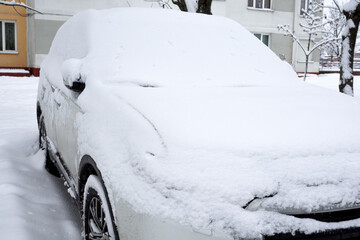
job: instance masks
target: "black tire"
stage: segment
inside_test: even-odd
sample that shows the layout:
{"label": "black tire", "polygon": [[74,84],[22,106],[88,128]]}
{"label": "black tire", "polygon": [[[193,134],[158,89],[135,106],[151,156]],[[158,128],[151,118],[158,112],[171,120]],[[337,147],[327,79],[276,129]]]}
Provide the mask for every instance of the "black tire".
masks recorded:
{"label": "black tire", "polygon": [[40,149],[45,150],[45,169],[52,175],[56,177],[60,177],[61,176],[55,164],[51,159],[49,153],[47,138],[45,125],[43,116],[40,116],[39,127],[39,147]]}
{"label": "black tire", "polygon": [[102,240],[119,240],[118,234],[111,207],[107,193],[100,178],[94,175],[90,175],[86,183],[84,188],[83,201],[83,215],[84,239],[87,240],[97,239]]}

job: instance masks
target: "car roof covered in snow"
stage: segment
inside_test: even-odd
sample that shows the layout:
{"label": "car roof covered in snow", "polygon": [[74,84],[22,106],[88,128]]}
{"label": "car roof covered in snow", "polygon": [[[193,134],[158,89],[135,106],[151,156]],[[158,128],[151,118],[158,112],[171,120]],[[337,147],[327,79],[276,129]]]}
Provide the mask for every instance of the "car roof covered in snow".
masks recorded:
{"label": "car roof covered in snow", "polygon": [[[160,9],[132,9],[121,8],[100,11],[90,10],[78,14],[66,22],[59,30],[54,40],[47,60],[42,67],[48,74],[58,74],[59,70],[51,67],[62,68],[63,75],[80,74],[87,81],[95,80],[110,83],[133,83],[141,85],[167,86],[176,85],[251,85],[289,82],[295,79],[295,74],[292,69],[287,63],[282,61],[253,35],[236,22],[227,18]],[[55,79],[59,79],[59,86],[62,82],[59,75]]]}

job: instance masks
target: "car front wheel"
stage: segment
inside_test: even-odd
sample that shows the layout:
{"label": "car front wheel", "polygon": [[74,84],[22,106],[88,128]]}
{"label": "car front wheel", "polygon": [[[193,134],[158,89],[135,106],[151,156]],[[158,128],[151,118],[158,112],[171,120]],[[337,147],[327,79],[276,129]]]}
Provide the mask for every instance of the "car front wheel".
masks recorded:
{"label": "car front wheel", "polygon": [[90,175],[85,185],[83,199],[83,216],[84,226],[85,240],[119,240],[117,233],[112,214],[111,213],[111,207],[109,203],[108,197],[102,183],[100,178],[94,175]]}

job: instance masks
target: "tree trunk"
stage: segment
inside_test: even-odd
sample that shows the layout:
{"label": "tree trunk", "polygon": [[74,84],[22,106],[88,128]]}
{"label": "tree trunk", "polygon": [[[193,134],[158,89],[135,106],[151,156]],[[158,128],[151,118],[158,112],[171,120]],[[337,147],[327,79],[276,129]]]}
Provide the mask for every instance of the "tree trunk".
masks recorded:
{"label": "tree trunk", "polygon": [[172,0],[173,4],[177,5],[181,11],[187,12],[188,11],[187,6],[185,0]]}
{"label": "tree trunk", "polygon": [[352,96],[354,95],[353,84],[353,68],[355,48],[360,19],[360,3],[355,11],[349,12],[344,12],[347,21],[345,26],[349,31],[344,30],[345,33],[342,37],[342,48],[340,70],[340,75],[339,92],[347,94]]}
{"label": "tree trunk", "polygon": [[[212,15],[211,10],[212,0],[198,0],[198,6],[196,11],[197,13],[201,13],[205,14]],[[181,11],[189,12],[188,11],[188,7],[186,4],[185,0],[172,0],[172,3],[178,6]]]}
{"label": "tree trunk", "polygon": [[305,68],[304,77],[303,81],[307,81],[306,80],[308,69],[309,59],[309,55],[306,55],[306,59]]}
{"label": "tree trunk", "polygon": [[205,14],[212,15],[211,10],[211,8],[212,0],[198,0],[198,8],[197,13],[201,13]]}
{"label": "tree trunk", "polygon": [[[303,81],[306,81],[307,74],[308,70],[309,60],[309,55],[306,55],[305,64],[305,68],[304,77]],[[309,51],[311,46],[311,42],[312,34],[309,34],[307,49],[308,53]]]}

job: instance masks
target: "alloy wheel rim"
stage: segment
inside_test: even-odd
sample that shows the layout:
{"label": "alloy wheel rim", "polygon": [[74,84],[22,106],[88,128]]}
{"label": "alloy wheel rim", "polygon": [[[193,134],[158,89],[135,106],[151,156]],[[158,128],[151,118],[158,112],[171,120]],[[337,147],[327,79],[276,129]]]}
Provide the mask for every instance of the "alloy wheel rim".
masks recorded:
{"label": "alloy wheel rim", "polygon": [[97,197],[93,197],[90,202],[89,206],[88,217],[87,215],[88,223],[87,221],[88,227],[88,238],[91,240],[110,240],[110,237],[106,220],[106,218],[102,204],[101,200]]}

